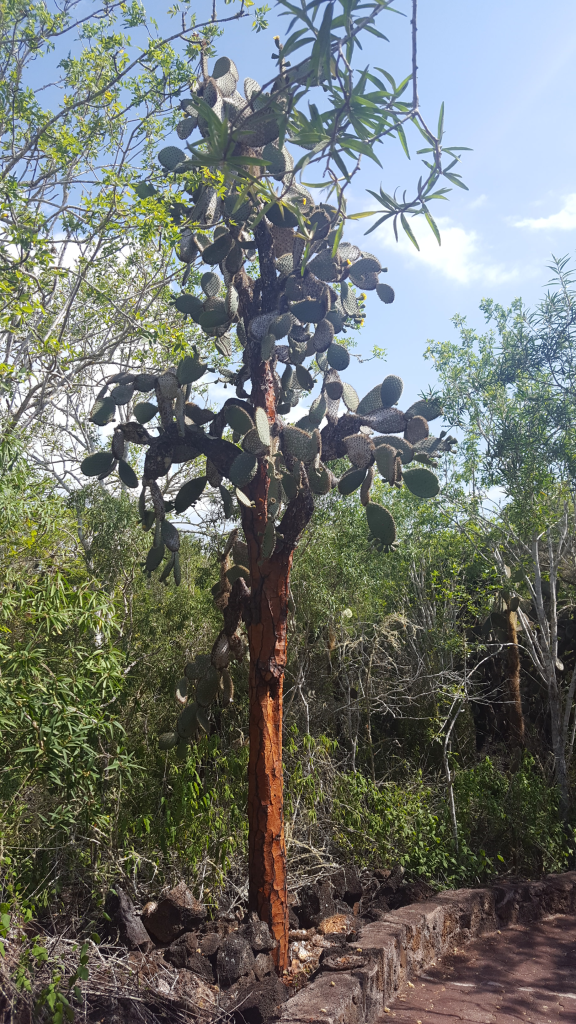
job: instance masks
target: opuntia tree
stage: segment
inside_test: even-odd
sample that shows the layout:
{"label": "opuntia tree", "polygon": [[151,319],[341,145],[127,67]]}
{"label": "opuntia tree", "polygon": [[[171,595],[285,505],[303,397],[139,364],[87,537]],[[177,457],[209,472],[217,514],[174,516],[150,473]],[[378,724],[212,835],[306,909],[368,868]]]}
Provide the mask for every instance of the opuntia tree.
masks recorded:
{"label": "opuntia tree", "polygon": [[[90,455],[81,465],[85,474],[103,479],[116,470],[127,487],[138,487],[137,475],[125,457],[127,444],[145,447],[140,498],[140,520],[153,537],[145,569],[180,583],[179,532],[172,519],[185,513],[210,486],[221,496],[223,521],[239,520],[245,539],[233,528],[221,558],[220,578],[213,592],[225,622],[211,649],[188,664],[175,696],[183,707],[172,732],[160,736],[160,748],[182,752],[209,726],[209,707],[214,700],[231,701],[233,692],[229,663],[244,656],[243,630],[247,635],[249,659],[249,904],[269,925],[278,945],[275,954],[278,971],[287,967],[288,929],[282,771],[282,691],[286,658],[291,566],[296,547],[313,514],[315,501],[335,489],[345,496],[357,491],[365,508],[370,539],[379,552],[389,552],[398,545],[392,513],[370,497],[376,472],[391,488],[405,485],[420,498],[432,498],[440,488],[432,468],[439,454],[450,449],[452,438],[430,436],[428,422],[442,413],[436,400],[420,400],[401,412],[402,380],[391,374],[361,399],[341,376],[351,361],[346,346],[335,339],[363,322],[365,293],[371,291],[387,306],[395,297],[377,257],[342,239],[347,218],[345,192],[364,155],[377,160],[376,148],[389,134],[404,139],[404,123],[412,121],[426,140],[427,171],[413,199],[399,202],[385,192],[373,193],[380,204],[379,221],[391,219],[414,238],[405,214],[422,214],[436,231],[427,203],[448,190],[437,186],[442,175],[459,185],[453,150],[443,167],[442,123],[434,137],[420,116],[416,87],[415,4],[413,11],[413,74],[398,86],[387,73],[355,72],[352,63],[361,34],[378,32],[373,23],[390,5],[381,2],[368,9],[353,0],[343,0],[339,14],[333,5],[283,5],[299,25],[283,46],[276,40],[276,73],[265,89],[248,77],[240,95],[235,61],[221,56],[209,71],[206,57],[187,97],[179,100],[183,116],[176,129],[180,140],[188,140],[187,152],[171,144],[158,153],[164,180],[179,190],[171,209],[180,229],[178,256],[186,264],[182,292],[173,298],[177,309],[195,322],[220,353],[232,361],[234,329],[240,357],[226,379],[237,391],[216,413],[194,401],[194,391],[208,369],[196,348],[162,373],[133,368],[112,377],[98,396],[90,418],[101,426],[114,421],[118,407],[129,407],[137,393],[154,397],[135,402],[133,416],[114,427],[111,449]],[[190,478],[172,499],[159,482],[174,463],[190,465]],[[320,378],[321,393],[295,425],[284,419]],[[305,167],[323,179],[324,196],[316,200],[300,177]],[[192,266],[204,265],[200,294],[184,291]],[[141,198],[155,194],[159,173],[155,171],[136,189]],[[303,44],[309,48],[306,59],[292,68],[286,59]],[[330,464],[345,459],[350,467],[337,477]],[[302,106],[314,88],[320,105]]]}

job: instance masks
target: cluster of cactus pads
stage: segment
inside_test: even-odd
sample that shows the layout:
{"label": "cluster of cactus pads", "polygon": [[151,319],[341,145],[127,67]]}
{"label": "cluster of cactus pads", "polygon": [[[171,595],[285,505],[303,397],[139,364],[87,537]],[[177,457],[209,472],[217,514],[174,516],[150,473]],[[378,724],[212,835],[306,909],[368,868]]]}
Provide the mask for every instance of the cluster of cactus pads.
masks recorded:
{"label": "cluster of cactus pads", "polygon": [[[363,317],[364,292],[373,290],[385,304],[394,301],[393,289],[379,280],[383,269],[376,257],[340,240],[344,212],[324,203],[315,206],[311,194],[294,180],[290,153],[278,141],[282,94],[264,95],[254,81],[246,79],[243,98],[237,91],[238,71],[231,60],[222,57],[197,91],[181,104],[185,115],[177,130],[182,140],[197,130],[208,136],[212,117],[227,125],[234,155],[251,156],[249,174],[233,173],[220,189],[205,183],[192,189],[193,207],[177,204],[175,214],[181,227],[179,258],[187,264],[183,287],[193,263],[209,266],[201,278],[202,296],[183,292],[175,297],[175,308],[199,326],[226,358],[232,355],[231,329],[235,329],[242,355],[237,371],[222,371],[237,393],[216,413],[192,401],[192,388],[208,370],[194,347],[176,366],[160,371],[121,372],[110,378],[97,397],[90,418],[99,427],[115,421],[110,450],[90,454],[81,465],[84,474],[103,480],[117,469],[124,486],[138,487],[137,475],[125,457],[126,444],[146,446],[139,503],[141,524],[154,538],[143,567],[148,574],[160,570],[160,580],[180,582],[179,531],[167,516],[182,514],[199,500],[207,485],[219,492],[225,520],[251,514],[253,481],[267,477],[267,522],[259,547],[260,566],[296,543],[300,528],[292,530],[291,521],[309,513],[315,499],[336,489],[344,496],[358,490],[366,512],[370,539],[378,551],[392,551],[398,542],[392,513],[370,498],[376,471],[392,488],[404,485],[421,499],[437,495],[439,483],[432,469],[439,454],[451,450],[454,438],[430,436],[428,423],[442,414],[437,400],[419,400],[404,412],[398,406],[404,386],[400,378],[392,374],[360,400],[353,387],[340,378],[349,363],[349,351],[334,338]],[[161,747],[184,746],[208,725],[206,710],[214,700],[231,701],[233,690],[228,664],[244,655],[239,629],[250,599],[248,549],[234,530],[221,558],[220,580],[213,592],[225,622],[210,655],[201,655],[188,665],[175,693],[183,707],[175,731],[162,736]],[[195,473],[168,501],[157,482],[174,465],[196,463]],[[166,174],[185,175],[198,165],[177,147],[170,146],[158,155]],[[284,418],[314,386],[320,374],[322,391],[299,422],[290,425]],[[263,378],[273,382],[274,411],[264,409],[259,392]],[[247,275],[243,264],[259,255],[260,279]],[[349,467],[338,479],[329,463],[349,459]],[[131,408],[134,419],[118,415],[117,409]],[[138,195],[149,196],[151,187],[143,182]],[[282,183],[275,192],[270,177]]]}

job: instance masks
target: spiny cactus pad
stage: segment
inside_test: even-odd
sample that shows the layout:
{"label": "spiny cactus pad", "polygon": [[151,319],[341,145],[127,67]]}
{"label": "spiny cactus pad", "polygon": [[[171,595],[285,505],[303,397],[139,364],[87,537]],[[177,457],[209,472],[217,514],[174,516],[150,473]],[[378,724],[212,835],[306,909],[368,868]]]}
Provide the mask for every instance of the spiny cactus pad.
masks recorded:
{"label": "spiny cactus pad", "polygon": [[305,431],[293,426],[286,426],[283,431],[282,438],[282,450],[306,464],[314,459],[317,453],[317,445],[315,439]]}
{"label": "spiny cactus pad", "polygon": [[410,443],[414,444],[427,438],[429,434],[429,430],[427,420],[422,416],[418,415],[410,418],[407,423],[405,431],[405,437]]}
{"label": "spiny cactus pad", "polygon": [[337,344],[331,343],[327,350],[327,358],[329,365],[338,371],[344,371],[348,366],[350,362],[350,356],[346,348]]}
{"label": "spiny cactus pad", "polygon": [[362,416],[367,415],[382,408],[381,393],[381,385],[377,385],[362,399],[360,401],[356,410],[357,415]]}
{"label": "spiny cactus pad", "polygon": [[111,469],[114,462],[114,457],[111,451],[102,451],[93,454],[84,459],[81,463],[80,468],[82,473],[86,476],[99,476],[103,473],[107,472]]}
{"label": "spiny cactus pad", "polygon": [[366,513],[368,525],[371,532],[374,537],[387,547],[391,546],[396,541],[396,529],[394,519],[388,510],[376,503],[370,501],[366,507]]}
{"label": "spiny cactus pad", "polygon": [[231,482],[237,487],[241,488],[249,483],[253,478],[256,472],[258,465],[258,460],[256,456],[248,452],[242,452],[234,461],[231,466],[228,474]]}
{"label": "spiny cactus pad", "polygon": [[224,416],[229,426],[235,431],[242,436],[250,430],[254,428],[254,422],[248,412],[242,406],[231,404],[224,407]]}
{"label": "spiny cactus pad", "polygon": [[91,411],[90,417],[90,421],[100,426],[104,426],[115,419],[116,411],[116,404],[112,398],[109,396],[97,399]]}
{"label": "spiny cactus pad", "polygon": [[122,458],[120,458],[118,464],[118,470],[120,479],[127,487],[134,488],[138,487],[138,478],[135,472],[128,462],[127,462]]}
{"label": "spiny cactus pad", "polygon": [[409,418],[416,416],[422,416],[429,422],[437,418],[442,415],[443,410],[439,400],[435,399],[431,400],[426,400],[422,399],[413,404],[405,413],[406,417]]}
{"label": "spiny cactus pad", "polygon": [[434,497],[439,493],[440,487],[438,479],[434,473],[423,467],[418,467],[406,471],[403,475],[403,480],[407,487],[415,496],[425,499],[429,499]]}
{"label": "spiny cactus pad", "polygon": [[338,490],[343,495],[348,495],[352,493],[360,487],[366,475],[366,468],[353,468],[343,475],[338,483]]}
{"label": "spiny cactus pad", "polygon": [[192,505],[199,499],[205,488],[207,481],[207,476],[200,476],[189,481],[181,487],[175,499],[175,511],[180,514]]}
{"label": "spiny cactus pad", "polygon": [[403,382],[400,377],[393,375],[389,375],[384,380],[381,386],[381,403],[384,408],[388,408],[397,404],[403,392]]}
{"label": "spiny cactus pad", "polygon": [[395,464],[396,452],[395,448],[388,445],[380,445],[375,448],[375,456],[376,464],[381,475],[386,482],[393,484],[395,479]]}

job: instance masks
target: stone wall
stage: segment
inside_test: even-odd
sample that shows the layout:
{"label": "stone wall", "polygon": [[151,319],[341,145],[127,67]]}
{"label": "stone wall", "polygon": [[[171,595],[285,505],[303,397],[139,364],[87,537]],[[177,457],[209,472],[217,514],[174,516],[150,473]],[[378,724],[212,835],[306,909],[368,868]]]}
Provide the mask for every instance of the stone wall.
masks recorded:
{"label": "stone wall", "polygon": [[322,1021],[332,1024],[373,1024],[404,983],[449,950],[483,934],[517,924],[526,924],[554,914],[576,913],[576,871],[551,876],[537,882],[505,882],[486,889],[445,891],[433,900],[383,914],[377,922],[365,925],[351,948],[365,961],[363,966],[350,971],[324,972],[283,1005],[281,1024],[315,1024]]}

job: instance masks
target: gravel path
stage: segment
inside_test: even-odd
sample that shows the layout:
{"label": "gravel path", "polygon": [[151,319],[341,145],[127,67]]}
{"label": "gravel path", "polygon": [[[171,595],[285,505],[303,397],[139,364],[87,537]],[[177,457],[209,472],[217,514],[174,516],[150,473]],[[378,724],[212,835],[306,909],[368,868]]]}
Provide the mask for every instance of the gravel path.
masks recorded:
{"label": "gravel path", "polygon": [[472,1024],[547,1024],[576,1024],[576,917],[560,915],[532,926],[511,927],[500,933],[492,933],[470,943],[461,950],[455,950],[430,967],[402,992],[381,1018],[380,1024],[435,1024],[455,1024],[460,1021]]}

